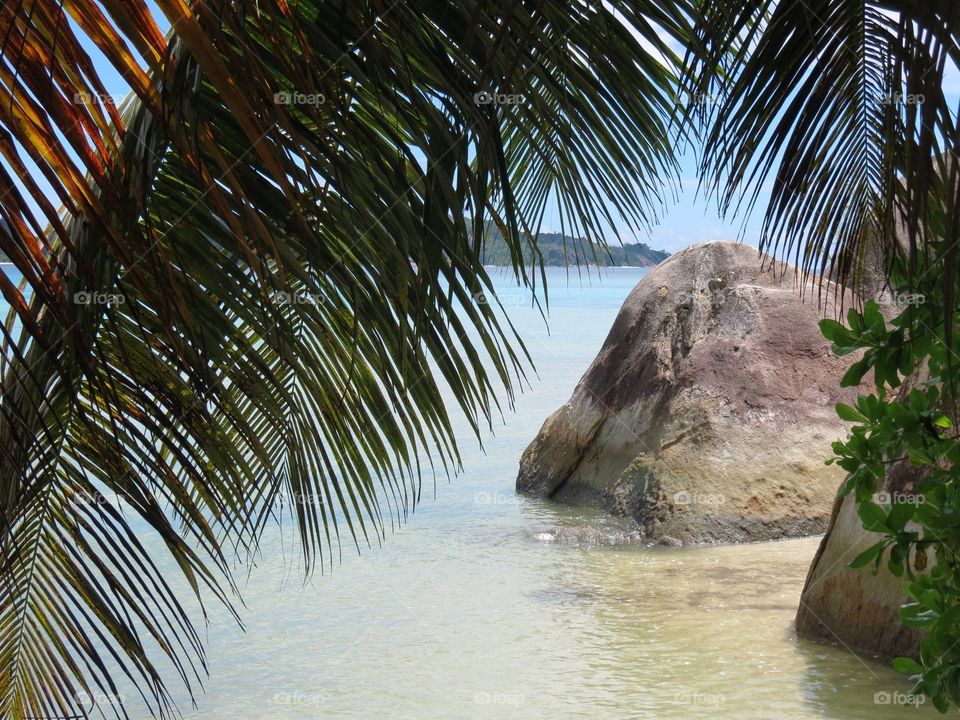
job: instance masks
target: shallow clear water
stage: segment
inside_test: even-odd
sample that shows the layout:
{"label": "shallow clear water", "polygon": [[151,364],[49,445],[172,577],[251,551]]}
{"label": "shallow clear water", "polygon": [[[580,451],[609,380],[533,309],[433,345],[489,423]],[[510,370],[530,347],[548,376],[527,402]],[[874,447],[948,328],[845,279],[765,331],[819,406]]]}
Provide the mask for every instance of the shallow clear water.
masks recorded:
{"label": "shallow clear water", "polygon": [[550,335],[537,311],[527,308],[505,277],[499,291],[534,358],[539,376],[481,451],[466,431],[462,436],[465,471],[450,483],[438,478],[435,499],[427,479],[422,506],[381,548],[366,549],[359,558],[345,545],[343,563],[303,584],[290,532],[271,527],[260,559],[244,589],[246,632],[213,606],[208,636],[210,676],[194,710],[187,701],[180,705],[185,718],[227,720],[349,718],[889,718],[938,716],[929,703],[917,708],[901,704],[909,687],[906,679],[881,664],[795,637],[792,626],[797,601],[817,538],[744,546],[674,549],[561,541],[569,534],[617,539],[619,524],[593,514],[515,496],[513,489],[519,456],[549,414],[565,401],[599,347],[621,303],[644,272],[622,268],[582,286],[574,275],[568,288],[563,271],[550,271]]}

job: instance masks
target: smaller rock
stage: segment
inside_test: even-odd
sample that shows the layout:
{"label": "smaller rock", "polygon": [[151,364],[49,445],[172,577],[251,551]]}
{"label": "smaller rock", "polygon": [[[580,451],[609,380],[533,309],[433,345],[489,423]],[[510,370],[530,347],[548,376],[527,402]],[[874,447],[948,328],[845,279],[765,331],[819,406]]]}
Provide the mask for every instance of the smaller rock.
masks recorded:
{"label": "smaller rock", "polygon": [[[920,631],[904,626],[900,618],[900,606],[907,602],[902,579],[894,576],[887,567],[888,553],[875,574],[873,564],[857,569],[849,567],[850,561],[883,538],[880,534],[865,530],[858,515],[854,495],[835,500],[830,524],[811,566],[802,593],[796,619],[797,634],[890,659],[899,656],[918,657],[922,635]],[[891,464],[882,490],[875,497],[875,502],[885,504],[891,500],[917,502],[923,499],[916,489],[922,471],[907,461]],[[927,569],[928,559],[925,554],[914,554],[911,561],[917,573]],[[912,382],[908,381],[902,391],[903,398]]]}

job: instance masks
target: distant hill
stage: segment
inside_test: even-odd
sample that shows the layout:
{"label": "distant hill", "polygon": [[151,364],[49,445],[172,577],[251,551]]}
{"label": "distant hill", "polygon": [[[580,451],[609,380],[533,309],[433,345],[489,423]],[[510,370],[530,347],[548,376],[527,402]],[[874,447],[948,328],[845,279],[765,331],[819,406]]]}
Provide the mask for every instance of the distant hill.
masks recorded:
{"label": "distant hill", "polygon": [[[538,246],[544,257],[544,262],[546,266],[583,265],[646,267],[656,265],[670,256],[668,252],[651,249],[648,245],[641,243],[620,245],[614,244],[605,249],[596,244],[588,244],[582,239],[576,239],[556,233],[540,233],[538,240]],[[491,232],[485,244],[482,261],[486,265],[512,265],[510,255],[502,236],[497,232]],[[0,249],[0,262],[9,262],[9,258]],[[566,243],[566,258],[563,250]]]}
{"label": "distant hill", "polygon": [[[644,243],[626,244],[611,243],[606,249],[595,243],[587,243],[583,238],[574,238],[556,233],[541,233],[538,237],[538,248],[542,254],[545,266],[585,265],[643,267],[654,266],[669,257],[669,253],[652,249]],[[488,229],[488,236],[483,248],[482,261],[484,265],[511,265],[510,253],[502,235],[497,231]],[[532,264],[533,258],[527,257],[528,264]]]}

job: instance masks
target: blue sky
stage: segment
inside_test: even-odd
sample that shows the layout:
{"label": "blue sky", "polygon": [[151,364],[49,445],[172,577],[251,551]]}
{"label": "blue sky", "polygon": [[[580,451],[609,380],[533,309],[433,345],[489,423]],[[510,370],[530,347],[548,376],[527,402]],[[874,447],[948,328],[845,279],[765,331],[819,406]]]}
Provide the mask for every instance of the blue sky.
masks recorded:
{"label": "blue sky", "polygon": [[[670,203],[661,221],[649,234],[633,235],[625,232],[622,236],[624,242],[645,242],[654,248],[675,252],[693,243],[724,239],[736,239],[741,224],[735,219],[726,222],[719,219],[715,205],[696,197],[697,179],[694,153],[690,151],[681,158],[681,170],[682,191],[676,203]],[[85,47],[94,59],[94,63],[107,89],[114,97],[115,102],[119,103],[130,89],[120,76],[92,43],[85,42]],[[748,230],[744,237],[747,242],[756,243],[765,202],[762,197],[754,217],[748,219]],[[544,226],[545,231],[560,231],[559,214],[555,208],[548,208]],[[160,26],[164,33],[168,30],[169,24],[152,0],[148,0],[148,4],[156,17],[161,19]],[[608,240],[615,243],[615,237],[612,231]],[[646,41],[641,39],[643,44],[652,49]],[[678,45],[673,50],[682,51]]]}
{"label": "blue sky", "polygon": [[[750,217],[729,217],[724,220],[719,219],[716,205],[697,195],[696,165],[694,153],[691,149],[681,159],[681,191],[677,200],[669,205],[659,223],[648,233],[622,236],[625,242],[636,241],[645,242],[654,248],[675,252],[693,243],[724,239],[738,239],[743,228],[743,239],[750,244],[757,244],[763,214],[770,192],[762,189],[755,209]],[[118,103],[126,94],[129,89],[117,72],[104,59],[96,48],[87,42],[87,48],[108,90]],[[960,71],[955,67],[949,67],[945,88],[954,105],[960,98]],[[544,224],[545,230],[560,230],[559,214],[552,207],[547,213]],[[164,21],[161,26],[165,31],[168,25]],[[158,16],[155,5],[151,2],[152,7]],[[615,241],[611,232],[610,240]]]}

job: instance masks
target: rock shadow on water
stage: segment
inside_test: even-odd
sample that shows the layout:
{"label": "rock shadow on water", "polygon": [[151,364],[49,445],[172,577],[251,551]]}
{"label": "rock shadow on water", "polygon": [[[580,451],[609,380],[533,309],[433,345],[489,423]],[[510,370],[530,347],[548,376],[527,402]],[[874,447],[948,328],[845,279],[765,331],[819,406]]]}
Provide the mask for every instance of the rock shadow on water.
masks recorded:
{"label": "rock shadow on water", "polygon": [[812,640],[794,635],[796,647],[806,664],[803,683],[805,690],[804,699],[814,716],[833,718],[869,718],[873,720],[912,718],[922,719],[943,717],[928,698],[910,693],[912,684],[907,676],[894,671],[884,659],[864,653],[855,653],[846,648],[827,646]]}

